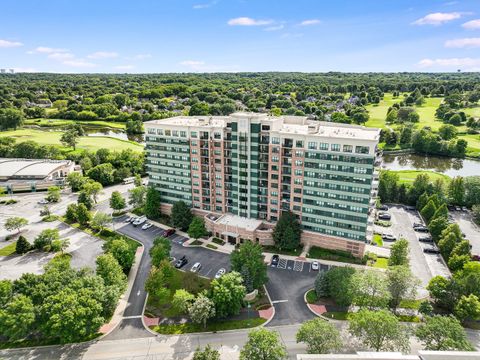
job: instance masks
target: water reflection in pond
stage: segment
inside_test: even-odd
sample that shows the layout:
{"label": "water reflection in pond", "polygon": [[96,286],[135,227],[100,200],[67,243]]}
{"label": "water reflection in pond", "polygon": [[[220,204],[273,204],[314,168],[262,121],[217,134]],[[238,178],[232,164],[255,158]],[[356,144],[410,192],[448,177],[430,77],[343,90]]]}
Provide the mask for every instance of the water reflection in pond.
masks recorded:
{"label": "water reflection in pond", "polygon": [[460,176],[480,176],[480,161],[465,159],[459,159],[443,157],[425,156],[414,154],[392,154],[390,155],[383,155],[383,159],[382,168],[393,170],[429,170],[443,173],[451,177]]}
{"label": "water reflection in pond", "polygon": [[90,127],[84,127],[85,133],[89,136],[97,137],[106,136],[116,138],[121,140],[125,140],[134,141],[140,143],[144,143],[144,138],[143,134],[138,134],[130,135],[126,134],[126,132],[122,130],[113,129],[109,128]]}

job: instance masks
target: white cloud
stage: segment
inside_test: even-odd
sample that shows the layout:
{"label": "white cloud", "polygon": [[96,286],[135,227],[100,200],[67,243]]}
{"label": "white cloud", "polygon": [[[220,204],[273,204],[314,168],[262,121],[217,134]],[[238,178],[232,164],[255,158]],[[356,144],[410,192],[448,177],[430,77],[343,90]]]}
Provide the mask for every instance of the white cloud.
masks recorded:
{"label": "white cloud", "polygon": [[101,59],[114,58],[118,57],[118,53],[114,52],[100,51],[91,54],[87,56],[87,58],[92,59]]}
{"label": "white cloud", "polygon": [[429,14],[424,17],[419,19],[412,23],[415,25],[440,25],[447,22],[461,18],[462,14],[458,12],[445,13],[437,12],[438,13],[433,13]]}
{"label": "white cloud", "polygon": [[274,22],[271,20],[259,20],[247,17],[239,17],[237,18],[231,19],[228,21],[228,25],[233,26],[263,26],[272,24]]}
{"label": "white cloud", "polygon": [[318,19],[310,19],[302,21],[299,25],[302,26],[309,26],[319,24],[321,21]]}
{"label": "white cloud", "polygon": [[21,73],[26,72],[30,73],[31,72],[37,72],[39,71],[34,68],[28,67],[18,67],[14,68],[14,70],[16,73]]}
{"label": "white cloud", "polygon": [[45,54],[57,53],[68,52],[68,50],[66,49],[57,48],[45,47],[41,46],[39,47],[38,47],[32,51],[28,52],[31,53],[47,53]]}
{"label": "white cloud", "polygon": [[19,47],[23,46],[23,43],[14,41],[11,41],[0,39],[0,48],[10,48]]}
{"label": "white cloud", "polygon": [[69,60],[63,61],[63,64],[69,66],[73,67],[77,67],[92,68],[97,66],[96,64],[89,62],[86,61],[82,59],[72,59],[74,60]]}
{"label": "white cloud", "polygon": [[463,28],[470,30],[480,29],[480,19],[476,19],[467,22],[463,24],[462,25]]}
{"label": "white cloud", "polygon": [[117,70],[130,70],[136,67],[133,65],[119,65],[114,67]]}
{"label": "white cloud", "polygon": [[427,58],[420,61],[417,65],[422,68],[426,68],[438,66],[439,67],[467,67],[471,68],[475,67],[480,66],[480,58],[449,58],[429,59]]}
{"label": "white cloud", "polygon": [[209,8],[217,4],[218,2],[218,0],[215,0],[208,3],[197,4],[193,5],[193,9],[204,9]]}
{"label": "white cloud", "polygon": [[134,56],[133,59],[138,60],[142,60],[147,59],[152,57],[152,55],[150,54],[138,54]]}
{"label": "white cloud", "polygon": [[264,29],[266,31],[278,31],[283,29],[284,27],[284,26],[282,23],[281,25],[275,26],[271,26]]}
{"label": "white cloud", "polygon": [[457,39],[449,40],[445,42],[445,47],[450,48],[471,48],[480,47],[480,38],[460,38],[462,39]]}
{"label": "white cloud", "polygon": [[73,54],[66,52],[56,52],[48,55],[47,57],[51,59],[58,60],[62,61],[72,59],[75,57]]}

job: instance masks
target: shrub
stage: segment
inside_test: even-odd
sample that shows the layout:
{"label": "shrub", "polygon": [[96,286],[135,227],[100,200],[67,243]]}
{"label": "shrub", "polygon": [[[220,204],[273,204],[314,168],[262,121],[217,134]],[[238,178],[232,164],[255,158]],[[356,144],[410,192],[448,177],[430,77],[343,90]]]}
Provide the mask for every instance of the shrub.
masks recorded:
{"label": "shrub", "polygon": [[20,236],[17,241],[16,246],[16,253],[19,254],[23,254],[27,252],[31,249],[31,246],[27,239],[23,236]]}

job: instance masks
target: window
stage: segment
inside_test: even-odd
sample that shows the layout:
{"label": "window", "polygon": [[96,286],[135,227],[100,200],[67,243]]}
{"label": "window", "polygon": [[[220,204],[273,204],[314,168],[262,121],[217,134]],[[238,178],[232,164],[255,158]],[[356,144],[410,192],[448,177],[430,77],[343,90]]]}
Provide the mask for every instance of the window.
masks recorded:
{"label": "window", "polygon": [[304,152],[302,151],[296,151],[295,154],[296,157],[302,157],[304,156]]}
{"label": "window", "polygon": [[355,151],[356,153],[363,154],[368,154],[369,152],[369,147],[367,146],[356,146]]}
{"label": "window", "polygon": [[221,133],[217,132],[214,132],[214,139],[221,139]]}
{"label": "window", "polygon": [[186,136],[186,131],[180,131],[180,137],[186,138],[187,134]]}
{"label": "window", "polygon": [[178,137],[179,135],[179,131],[177,130],[173,130],[172,132],[172,136]]}
{"label": "window", "polygon": [[280,138],[276,137],[273,137],[271,138],[272,144],[280,144]]}
{"label": "window", "polygon": [[351,145],[344,145],[343,148],[343,152],[352,153],[353,151],[353,146]]}
{"label": "window", "polygon": [[294,173],[296,176],[302,176],[302,170],[298,169],[296,169]]}
{"label": "window", "polygon": [[297,140],[296,143],[296,147],[299,148],[303,148],[304,144],[305,143],[301,140]]}
{"label": "window", "polygon": [[295,160],[295,165],[298,166],[302,166],[303,165],[303,161],[301,160]]}
{"label": "window", "polygon": [[262,125],[261,130],[264,131],[269,131],[270,129],[270,125]]}
{"label": "window", "polygon": [[315,142],[308,142],[308,149],[312,150],[317,149],[317,143]]}
{"label": "window", "polygon": [[279,161],[279,157],[277,156],[272,156],[272,162],[278,162]]}
{"label": "window", "polygon": [[190,133],[191,138],[197,138],[198,136],[197,132],[195,131],[191,131],[191,135]]}
{"label": "window", "polygon": [[328,150],[329,148],[329,144],[327,143],[320,143],[319,149],[322,150]]}
{"label": "window", "polygon": [[331,147],[331,151],[340,151],[340,144],[332,144]]}
{"label": "window", "polygon": [[157,134],[159,135],[163,135],[163,129],[157,129]]}
{"label": "window", "polygon": [[166,129],[165,131],[165,135],[167,136],[171,136],[171,130]]}

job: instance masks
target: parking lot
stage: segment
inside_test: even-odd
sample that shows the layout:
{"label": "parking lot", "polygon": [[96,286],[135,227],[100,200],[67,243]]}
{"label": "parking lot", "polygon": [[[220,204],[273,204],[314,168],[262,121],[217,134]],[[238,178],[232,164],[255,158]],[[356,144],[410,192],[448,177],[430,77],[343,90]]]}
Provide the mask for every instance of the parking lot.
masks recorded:
{"label": "parking lot", "polygon": [[465,211],[449,211],[450,214],[454,220],[459,226],[461,230],[465,235],[466,239],[469,241],[472,246],[472,255],[480,255],[480,230],[479,226],[475,224],[472,218],[470,213]]}
{"label": "parking lot", "polygon": [[[420,279],[422,287],[418,292],[418,296],[427,296],[428,294],[425,288],[432,277],[439,275],[449,277],[450,273],[440,254],[434,254],[424,253],[424,248],[431,246],[431,244],[420,242],[419,238],[429,234],[416,232],[413,228],[413,224],[422,222],[421,218],[416,210],[407,210],[402,206],[390,206],[388,211],[392,217],[391,222],[393,226],[386,228],[376,227],[376,231],[382,231],[385,233],[391,234],[397,239],[404,238],[409,242],[410,254],[410,266],[414,275]],[[384,247],[390,247],[395,242],[384,242]]]}
{"label": "parking lot", "polygon": [[[193,265],[197,262],[200,262],[201,267],[198,273],[202,276],[210,278],[213,278],[218,270],[222,268],[229,272],[230,268],[230,262],[229,255],[227,254],[216,252],[200,247],[184,247],[183,243],[189,239],[179,234],[174,234],[168,237],[172,244],[171,255],[175,260],[185,256],[187,257],[188,263],[182,267],[182,270],[190,270]],[[135,227],[131,224],[123,222],[117,225],[117,231],[135,239],[141,239],[152,243],[155,238],[164,235],[165,230],[154,225],[146,230],[142,230],[141,226]],[[127,217],[125,216],[120,219],[123,220]]]}

